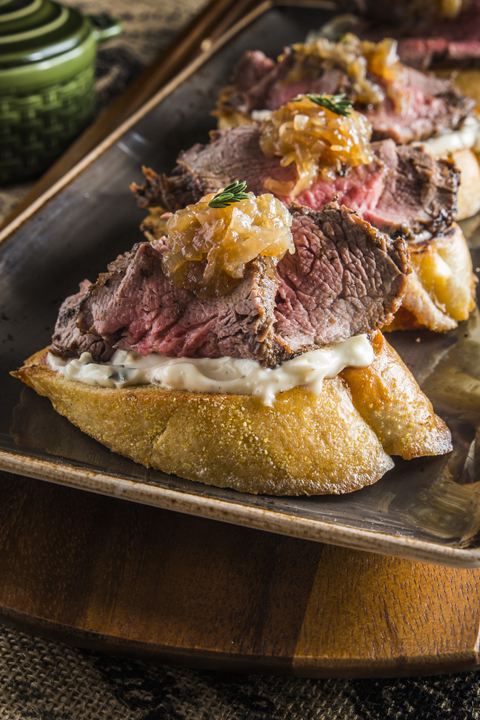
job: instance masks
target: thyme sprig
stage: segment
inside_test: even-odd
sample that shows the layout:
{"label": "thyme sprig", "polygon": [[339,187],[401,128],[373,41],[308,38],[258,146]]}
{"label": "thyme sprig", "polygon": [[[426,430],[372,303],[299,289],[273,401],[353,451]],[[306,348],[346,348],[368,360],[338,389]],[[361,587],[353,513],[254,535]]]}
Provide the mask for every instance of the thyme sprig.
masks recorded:
{"label": "thyme sprig", "polygon": [[207,205],[213,208],[224,208],[234,203],[239,202],[242,200],[249,199],[249,195],[245,193],[246,187],[246,182],[241,182],[235,181],[216,194]]}
{"label": "thyme sprig", "polygon": [[[351,113],[353,102],[348,99],[344,99],[346,94],[343,94],[328,96],[323,93],[322,95],[316,94],[306,94],[306,97],[314,103],[331,111],[339,115],[346,116],[346,117]],[[292,99],[293,102],[297,102],[301,101],[302,97]]]}

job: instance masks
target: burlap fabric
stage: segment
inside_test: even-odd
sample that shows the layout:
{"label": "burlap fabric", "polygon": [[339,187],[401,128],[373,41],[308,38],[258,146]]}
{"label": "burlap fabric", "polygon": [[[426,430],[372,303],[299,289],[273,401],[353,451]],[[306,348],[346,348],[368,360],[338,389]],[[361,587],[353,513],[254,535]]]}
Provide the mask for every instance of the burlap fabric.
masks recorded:
{"label": "burlap fabric", "polygon": [[[0,626],[0,719],[5,720],[41,719],[45,720],[308,720],[480,720],[480,677],[472,673],[420,679],[364,680],[310,680],[236,675],[175,668],[110,656],[72,648]],[[68,0],[86,12],[108,10],[124,21],[124,35],[100,49],[97,65],[99,108],[104,107],[169,41],[179,29],[203,5],[202,0]],[[25,193],[32,184],[28,183],[0,191],[0,215],[5,214]]]}
{"label": "burlap fabric", "polygon": [[479,720],[480,702],[478,676],[473,673],[418,679],[354,680],[317,680],[239,675],[175,668],[83,651],[0,627],[0,718],[11,720],[37,719],[44,720],[205,720]]}

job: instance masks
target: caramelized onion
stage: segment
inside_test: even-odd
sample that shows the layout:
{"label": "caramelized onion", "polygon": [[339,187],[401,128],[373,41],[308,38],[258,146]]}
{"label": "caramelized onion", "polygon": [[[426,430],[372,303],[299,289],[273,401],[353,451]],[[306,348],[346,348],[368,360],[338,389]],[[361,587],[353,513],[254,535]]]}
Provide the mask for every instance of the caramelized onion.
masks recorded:
{"label": "caramelized onion", "polygon": [[215,195],[207,195],[198,203],[178,211],[168,219],[166,243],[171,250],[163,253],[162,266],[165,273],[174,286],[194,290],[199,297],[216,297],[224,295],[231,291],[244,275],[246,264],[260,256],[281,259],[287,251],[294,252],[293,238],[290,229],[292,218],[286,207],[270,193],[258,197],[248,192],[249,198],[222,208],[212,208],[208,204]]}
{"label": "caramelized onion", "polygon": [[[352,100],[365,104],[380,104],[388,95],[397,103],[400,93],[400,84],[403,67],[396,52],[397,42],[387,37],[378,43],[363,41],[351,33],[346,33],[339,42],[332,42],[325,38],[320,38],[310,43],[301,43],[293,45],[294,57],[294,64],[284,83],[289,85],[309,76],[318,76],[318,68],[342,68],[347,74],[356,95]],[[371,73],[380,78],[381,82],[374,82]]]}
{"label": "caramelized onion", "polygon": [[291,183],[266,180],[265,184],[266,188],[278,194],[294,197],[307,189],[321,176],[333,178],[340,174],[344,174],[349,167],[372,162],[373,158],[369,142],[372,130],[369,122],[365,116],[353,110],[346,116],[339,115],[312,102],[308,97],[304,96],[299,99],[293,100],[272,113],[270,118],[263,123],[261,132],[260,147],[267,157],[281,156],[282,167],[295,161],[298,174],[298,180],[294,188]]}

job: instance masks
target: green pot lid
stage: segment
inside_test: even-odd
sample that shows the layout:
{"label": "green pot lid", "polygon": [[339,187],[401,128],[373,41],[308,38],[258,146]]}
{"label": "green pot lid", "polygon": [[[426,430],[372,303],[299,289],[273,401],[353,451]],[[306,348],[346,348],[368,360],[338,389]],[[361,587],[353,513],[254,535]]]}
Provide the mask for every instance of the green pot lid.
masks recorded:
{"label": "green pot lid", "polygon": [[94,31],[88,18],[76,10],[49,0],[0,0],[0,67],[5,68],[39,62],[67,52],[78,46]]}

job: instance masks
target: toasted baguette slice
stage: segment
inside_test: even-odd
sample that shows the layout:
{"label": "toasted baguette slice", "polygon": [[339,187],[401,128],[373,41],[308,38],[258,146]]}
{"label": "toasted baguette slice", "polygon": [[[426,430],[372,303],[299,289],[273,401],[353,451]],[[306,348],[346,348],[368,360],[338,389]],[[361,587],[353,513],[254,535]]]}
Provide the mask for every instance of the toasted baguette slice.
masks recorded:
{"label": "toasted baguette slice", "polygon": [[138,386],[120,390],[92,386],[66,379],[41,362],[46,350],[37,353],[14,375],[51,400],[54,408],[82,430],[111,449],[144,465],[189,479],[251,493],[285,495],[346,493],[376,482],[394,464],[381,443],[391,451],[407,457],[445,453],[451,449],[450,433],[445,424],[434,413],[430,404],[403,363],[380,334],[374,336],[375,360],[368,373],[370,393],[362,389],[363,375],[356,377],[357,370],[350,369],[348,374],[324,381],[323,391],[319,396],[299,387],[279,395],[271,408],[251,396],[202,394],[183,391],[168,391],[156,386]]}
{"label": "toasted baguette slice", "polygon": [[406,330],[426,328],[439,332],[444,332],[455,327],[459,321],[466,320],[475,305],[475,289],[476,279],[473,271],[470,253],[463,233],[458,225],[454,224],[447,233],[427,242],[409,246],[412,271],[407,280],[407,289],[400,308],[391,324],[383,330]]}
{"label": "toasted baguette slice", "polygon": [[480,209],[480,167],[477,156],[472,150],[466,148],[451,153],[452,160],[460,171],[460,180],[458,189],[457,204],[457,220],[460,221],[476,214]]}
{"label": "toasted baguette slice", "polygon": [[346,368],[341,374],[348,384],[354,405],[379,438],[385,451],[390,455],[399,455],[408,460],[419,456],[444,454],[452,449],[450,432],[444,422],[433,411],[432,404],[420,389],[415,379],[398,355],[388,343],[381,332],[377,331],[371,338],[375,355],[373,363],[366,368]]}

